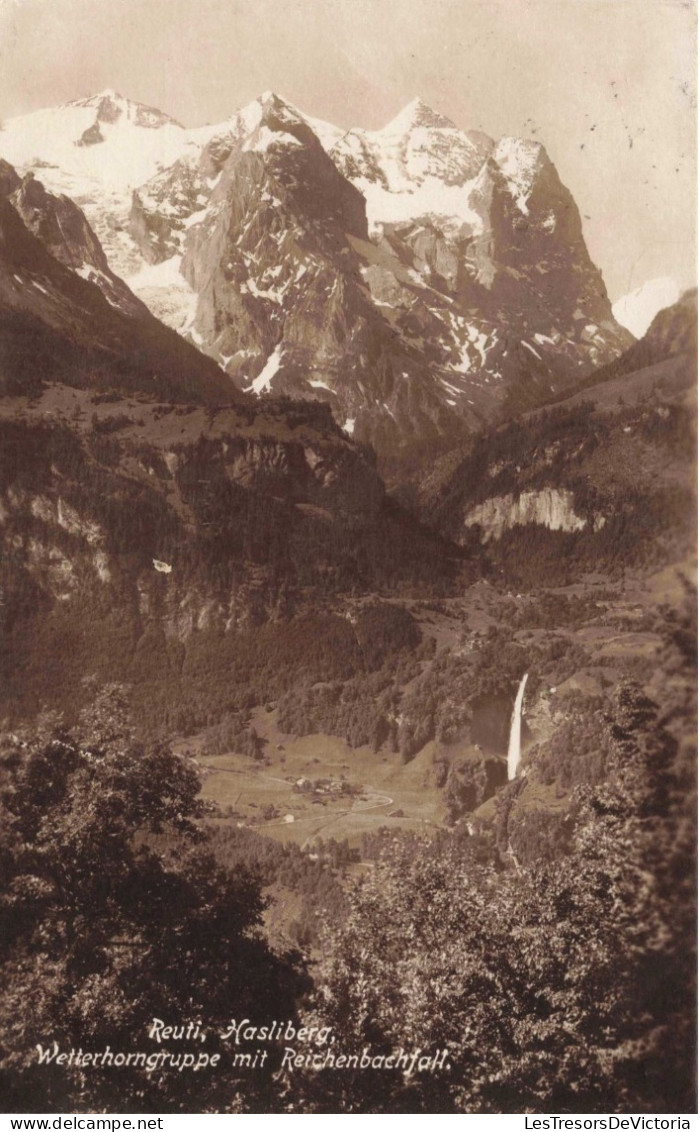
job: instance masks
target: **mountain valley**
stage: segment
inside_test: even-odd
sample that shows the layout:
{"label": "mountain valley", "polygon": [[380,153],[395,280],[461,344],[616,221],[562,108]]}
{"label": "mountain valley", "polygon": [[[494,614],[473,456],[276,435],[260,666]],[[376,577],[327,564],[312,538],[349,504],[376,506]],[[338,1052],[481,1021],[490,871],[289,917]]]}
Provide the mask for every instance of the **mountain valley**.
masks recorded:
{"label": "mountain valley", "polygon": [[361,442],[372,442],[386,475],[405,478],[406,468],[493,422],[523,410],[574,384],[621,352],[633,339],[614,319],[602,279],[585,249],[578,210],[540,143],[507,138],[496,143],[482,134],[463,131],[416,99],[381,131],[341,130],[309,118],[269,91],[221,125],[185,130],[166,116],[107,91],[81,102],[6,122],[0,136],[0,155],[82,206],[103,246],[110,267],[158,315],[218,362],[236,387],[264,396],[274,393],[327,401],[338,424]]}

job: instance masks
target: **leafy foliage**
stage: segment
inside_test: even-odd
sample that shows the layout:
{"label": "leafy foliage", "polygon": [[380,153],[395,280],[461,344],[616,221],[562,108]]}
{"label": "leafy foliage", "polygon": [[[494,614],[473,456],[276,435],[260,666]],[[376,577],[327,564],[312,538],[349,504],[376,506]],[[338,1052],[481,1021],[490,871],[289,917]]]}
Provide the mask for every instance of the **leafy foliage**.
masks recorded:
{"label": "leafy foliage", "polygon": [[694,982],[692,877],[688,862],[694,859],[692,809],[687,800],[689,763],[654,704],[631,684],[621,688],[610,722],[611,776],[607,784],[577,789],[573,832],[555,860],[504,869],[497,853],[484,859],[482,842],[456,835],[420,852],[394,838],[371,875],[358,887],[347,923],[332,935],[317,999],[317,1011],[355,1049],[449,1051],[445,1071],[418,1075],[321,1074],[307,1081],[307,1100],[319,1112],[506,1112],[693,1111],[691,1002]]}
{"label": "leafy foliage", "polygon": [[[243,866],[233,871],[218,863],[199,827],[198,776],[192,765],[160,746],[142,749],[120,724],[120,691],[110,688],[82,720],[89,733],[43,733],[28,742],[11,741],[3,751],[0,934],[3,984],[9,989],[2,1002],[1,1079],[10,1110],[47,1110],[228,1111],[242,1106],[240,1083],[231,1069],[195,1078],[172,1069],[151,1073],[141,1068],[85,1069],[37,1064],[36,1044],[99,1050],[109,1044],[114,1051],[150,1050],[146,1030],[153,1017],[186,1021],[203,1018],[215,1031],[240,1012],[294,1012],[294,996],[301,986],[301,971],[291,956],[275,957],[260,932],[263,903],[259,881]],[[246,1083],[247,1103],[255,1104],[255,1088]]]}

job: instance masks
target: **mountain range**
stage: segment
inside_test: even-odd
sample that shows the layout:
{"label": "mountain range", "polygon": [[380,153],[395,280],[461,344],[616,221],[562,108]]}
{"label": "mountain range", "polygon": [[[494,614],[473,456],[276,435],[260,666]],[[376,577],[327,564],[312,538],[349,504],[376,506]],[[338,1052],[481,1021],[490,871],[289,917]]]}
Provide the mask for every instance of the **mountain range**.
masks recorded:
{"label": "mountain range", "polygon": [[[659,315],[639,343],[613,323],[601,279],[586,253],[575,205],[541,146],[464,133],[417,101],[383,131],[340,133],[266,94],[222,127],[189,132],[163,115],[108,94],[5,126],[0,142],[22,165],[0,160],[0,513],[3,537],[3,665],[6,703],[21,715],[38,701],[73,703],[84,672],[117,677],[139,689],[143,721],[185,729],[222,715],[221,684],[242,647],[251,649],[253,671],[279,672],[290,632],[300,656],[312,646],[319,680],[344,649],[349,595],[432,595],[484,574],[541,568],[544,537],[548,576],[560,576],[563,560],[613,563],[679,546],[688,503],[688,399],[694,371],[696,299],[692,294]],[[181,334],[153,314],[161,302],[118,272],[145,265],[127,277],[173,278],[195,304]],[[154,706],[178,687],[184,716]],[[202,678],[190,697],[182,680],[198,663]],[[313,633],[285,628],[315,616]]]}
{"label": "mountain range", "polygon": [[114,290],[116,275],[153,313],[218,363],[233,387],[263,398],[271,394],[326,401],[345,434],[375,446],[383,471],[390,476],[494,423],[567,389],[621,353],[634,339],[614,319],[602,277],[588,256],[575,203],[540,142],[510,138],[494,141],[478,131],[463,131],[417,99],[380,131],[342,130],[307,116],[269,91],[221,124],[187,130],[165,114],[106,90],[87,99],[5,122],[0,133],[0,153],[26,180],[32,174],[52,193],[78,204],[99,240],[106,262],[86,260],[76,268],[111,289],[116,303],[133,302]]}

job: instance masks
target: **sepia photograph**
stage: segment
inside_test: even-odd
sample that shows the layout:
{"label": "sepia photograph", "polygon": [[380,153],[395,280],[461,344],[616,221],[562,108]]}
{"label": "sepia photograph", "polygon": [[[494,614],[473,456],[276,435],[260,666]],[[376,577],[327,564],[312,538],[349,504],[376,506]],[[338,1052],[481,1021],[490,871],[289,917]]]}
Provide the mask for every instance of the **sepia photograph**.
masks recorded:
{"label": "sepia photograph", "polygon": [[640,1114],[641,1123],[574,1126],[688,1129],[697,1110],[697,8],[694,0],[0,0],[0,1113],[134,1115],[124,1128],[163,1128],[168,1114]]}

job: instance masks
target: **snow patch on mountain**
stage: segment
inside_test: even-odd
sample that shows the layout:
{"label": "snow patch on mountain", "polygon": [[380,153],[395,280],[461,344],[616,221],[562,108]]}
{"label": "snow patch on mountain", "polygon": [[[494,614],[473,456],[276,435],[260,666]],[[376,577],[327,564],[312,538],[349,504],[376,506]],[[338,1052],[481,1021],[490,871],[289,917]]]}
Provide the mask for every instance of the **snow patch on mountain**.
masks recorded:
{"label": "snow patch on mountain", "polygon": [[[544,149],[539,142],[511,137],[503,137],[493,150],[493,159],[499,167],[505,178],[510,192],[517,207],[525,216],[529,214],[528,202]],[[554,227],[555,219],[551,213],[546,222],[550,230]]]}
{"label": "snow patch on mountain", "polygon": [[370,234],[381,234],[381,225],[401,223],[424,216],[448,217],[468,226],[476,235],[483,231],[483,218],[470,202],[470,192],[493,145],[493,141],[480,133],[463,133],[447,118],[434,112],[419,99],[415,99],[382,129],[375,131],[353,129],[347,132],[330,152],[338,168],[365,195]]}
{"label": "snow patch on mountain", "polygon": [[263,152],[268,149],[274,144],[300,147],[303,144],[294,135],[286,132],[275,130],[271,130],[262,125],[256,132],[254,136],[246,140],[243,145],[243,151],[250,151]]}
{"label": "snow patch on mountain", "polygon": [[254,392],[259,395],[264,392],[270,392],[272,388],[272,380],[279,370],[281,362],[282,348],[280,343],[270,355],[265,363],[261,372],[245,390],[247,392]]}
{"label": "snow patch on mountain", "polygon": [[658,277],[646,281],[634,291],[623,296],[613,304],[613,313],[616,320],[639,339],[645,334],[655,316],[660,310],[676,303],[680,297],[681,290],[676,280],[670,277]]}
{"label": "snow patch on mountain", "polygon": [[357,178],[354,183],[365,197],[367,204],[367,217],[370,236],[381,235],[384,224],[398,224],[410,221],[417,217],[453,218],[468,227],[472,235],[482,234],[484,230],[483,218],[469,206],[469,186],[447,186],[436,178],[427,178],[418,186],[407,186],[403,192],[399,189],[385,190],[382,185],[364,178]]}
{"label": "snow patch on mountain", "polygon": [[342,138],[344,131],[333,125],[315,117],[309,116],[302,111],[295,107],[291,107],[301,120],[307,124],[316,135],[324,148],[327,152],[331,150],[336,143]]}

